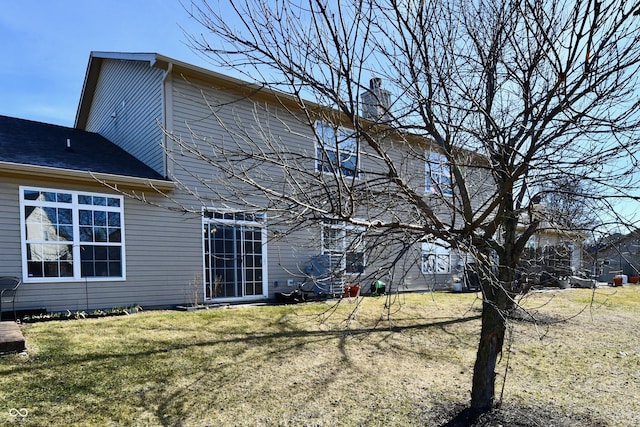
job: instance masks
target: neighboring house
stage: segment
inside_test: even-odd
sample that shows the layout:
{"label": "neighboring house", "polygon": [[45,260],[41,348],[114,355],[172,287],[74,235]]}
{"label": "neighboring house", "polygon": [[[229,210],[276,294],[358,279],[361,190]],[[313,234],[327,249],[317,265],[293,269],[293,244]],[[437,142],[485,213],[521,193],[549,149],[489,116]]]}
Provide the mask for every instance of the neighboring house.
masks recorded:
{"label": "neighboring house", "polygon": [[[339,156],[344,175],[357,174],[361,155],[349,142],[349,129],[340,128],[345,140],[339,148],[316,151],[309,128],[293,119],[282,103],[287,101],[251,84],[153,53],[91,53],[74,129],[6,118],[0,121],[0,172],[4,176],[0,187],[4,261],[0,268],[0,275],[16,275],[25,280],[18,299],[19,309],[81,310],[139,304],[150,308],[197,302],[231,302],[265,300],[288,290],[318,266],[340,268],[346,281],[357,282],[374,270],[374,256],[364,252],[366,238],[360,229],[340,223],[327,223],[315,229],[300,230],[282,239],[266,239],[270,224],[268,214],[220,199],[203,181],[216,179],[207,163],[182,150],[167,134],[189,139],[192,130],[217,142],[229,137],[218,118],[250,128],[254,122],[256,100],[279,113],[280,126],[269,129],[289,144],[297,144],[318,160],[309,167],[323,173]],[[414,260],[402,274],[402,290],[427,290],[451,286],[452,277],[464,268],[462,257],[442,244],[432,242],[415,248]],[[450,192],[450,174],[437,152],[426,151],[424,160],[415,164],[416,185],[426,192]],[[317,122],[316,131],[321,137],[335,131]],[[371,88],[380,91],[380,82],[375,80]],[[368,289],[369,283],[360,283],[362,289]]]}
{"label": "neighboring house", "polygon": [[611,283],[616,275],[625,275],[629,277],[640,275],[640,230],[635,230],[625,235],[619,234],[615,234],[606,238],[591,246],[586,250],[585,263],[592,271],[598,281]]}
{"label": "neighboring house", "polygon": [[528,242],[521,260],[521,265],[528,273],[535,273],[547,272],[556,278],[585,274],[583,260],[584,242],[587,236],[577,231],[566,229],[545,218],[545,209],[541,205],[536,205],[534,214],[540,222],[538,229]]}
{"label": "neighboring house", "polygon": [[578,233],[570,233],[557,230],[547,229],[538,232],[530,238],[523,259],[523,264],[529,269],[534,272],[538,272],[545,271],[555,276],[568,276],[575,275],[583,271],[583,262],[582,257],[584,237]]}

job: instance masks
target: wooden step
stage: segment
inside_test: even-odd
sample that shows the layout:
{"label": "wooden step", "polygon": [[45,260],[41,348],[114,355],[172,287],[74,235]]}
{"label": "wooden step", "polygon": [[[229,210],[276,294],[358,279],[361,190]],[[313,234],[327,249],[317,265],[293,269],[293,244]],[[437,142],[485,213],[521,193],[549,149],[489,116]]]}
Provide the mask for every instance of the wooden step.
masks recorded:
{"label": "wooden step", "polygon": [[0,353],[20,352],[26,349],[24,336],[23,336],[17,323],[10,321],[0,322]]}

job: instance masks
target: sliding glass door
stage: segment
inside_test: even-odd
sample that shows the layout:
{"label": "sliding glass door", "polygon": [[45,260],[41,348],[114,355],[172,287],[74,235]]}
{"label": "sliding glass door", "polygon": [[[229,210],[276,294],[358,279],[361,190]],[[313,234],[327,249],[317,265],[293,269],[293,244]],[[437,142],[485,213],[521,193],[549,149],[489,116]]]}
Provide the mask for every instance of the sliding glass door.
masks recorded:
{"label": "sliding glass door", "polygon": [[205,282],[205,295],[208,300],[219,298],[238,298],[266,296],[266,276],[263,269],[266,252],[265,232],[263,224],[254,220],[259,219],[254,215],[248,217],[244,214],[233,214],[209,213],[212,218],[206,218],[203,225]]}

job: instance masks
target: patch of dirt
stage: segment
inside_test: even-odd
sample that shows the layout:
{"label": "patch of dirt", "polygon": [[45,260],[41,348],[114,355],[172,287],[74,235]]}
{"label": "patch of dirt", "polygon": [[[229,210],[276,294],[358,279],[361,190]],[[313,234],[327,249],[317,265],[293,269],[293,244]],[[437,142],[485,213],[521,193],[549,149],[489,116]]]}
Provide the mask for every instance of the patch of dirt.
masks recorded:
{"label": "patch of dirt", "polygon": [[[542,325],[549,325],[563,322],[567,320],[567,317],[563,317],[559,315],[544,313],[539,310],[526,310],[521,307],[516,307],[507,314],[508,319],[519,322],[524,322]],[[482,310],[480,307],[474,307],[471,311],[481,316]]]}
{"label": "patch of dirt", "polygon": [[489,412],[480,414],[474,412],[461,403],[452,406],[442,405],[438,408],[431,408],[429,416],[429,425],[437,425],[441,427],[558,427],[606,427],[608,423],[590,416],[571,414],[566,414],[554,407],[519,407],[511,405],[504,405],[499,409],[495,409]]}
{"label": "patch of dirt", "polygon": [[516,321],[527,322],[533,323],[541,325],[548,325],[562,322],[567,320],[567,318],[557,315],[545,313],[535,310],[531,311],[527,311],[520,307],[518,307],[509,314],[509,319]]}

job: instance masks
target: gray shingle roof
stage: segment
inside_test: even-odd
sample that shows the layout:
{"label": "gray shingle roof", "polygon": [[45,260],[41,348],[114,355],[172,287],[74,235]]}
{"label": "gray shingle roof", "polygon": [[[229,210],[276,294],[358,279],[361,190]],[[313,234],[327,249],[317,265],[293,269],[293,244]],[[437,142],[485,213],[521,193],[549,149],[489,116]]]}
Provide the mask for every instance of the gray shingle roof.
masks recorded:
{"label": "gray shingle roof", "polygon": [[[110,141],[98,134],[78,129],[4,116],[0,116],[0,161],[81,171],[87,171],[150,179],[164,179],[161,175]],[[67,140],[69,140],[71,147],[67,149]]]}

